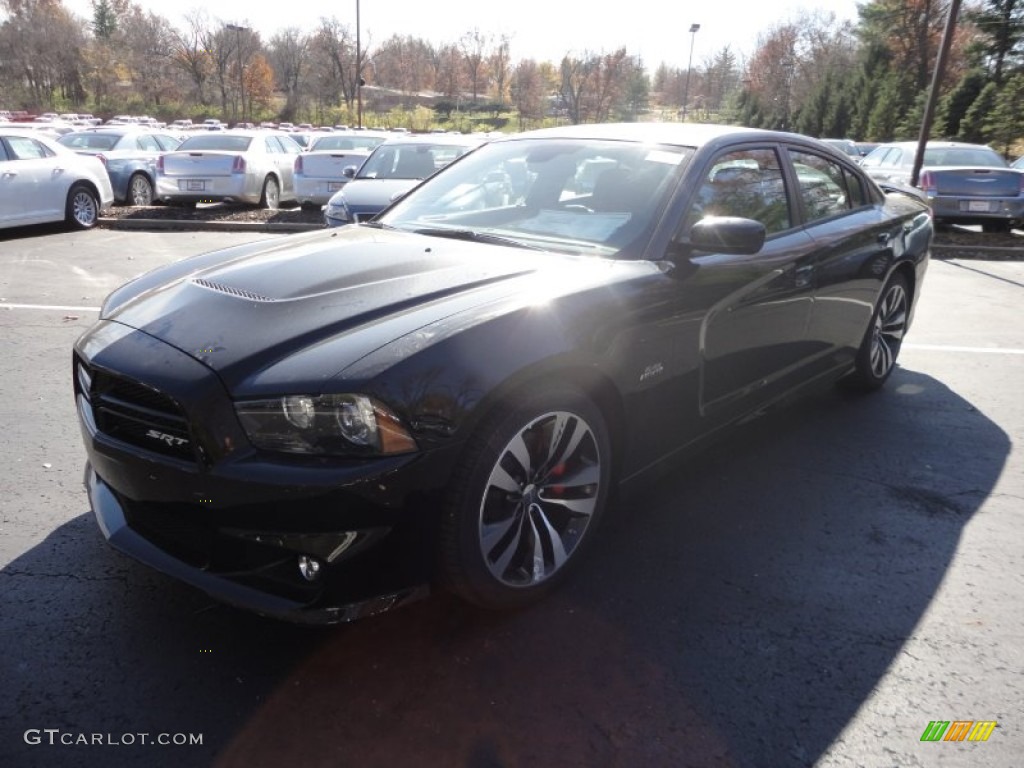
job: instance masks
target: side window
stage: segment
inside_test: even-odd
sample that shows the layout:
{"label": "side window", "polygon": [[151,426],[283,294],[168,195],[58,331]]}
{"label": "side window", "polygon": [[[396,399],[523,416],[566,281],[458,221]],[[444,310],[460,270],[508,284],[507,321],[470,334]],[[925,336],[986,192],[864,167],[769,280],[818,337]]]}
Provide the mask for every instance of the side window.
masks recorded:
{"label": "side window", "polygon": [[0,140],[0,162],[6,161],[10,159],[5,145],[3,141],[4,140]]}
{"label": "side window", "polygon": [[850,198],[843,169],[838,163],[820,156],[798,150],[790,150],[797,179],[799,194],[803,204],[806,221],[811,222],[850,210]]}
{"label": "side window", "polygon": [[7,139],[10,151],[13,158],[18,160],[41,159],[55,154],[43,145],[31,138],[20,136],[12,136]]}
{"label": "side window", "polygon": [[274,136],[265,137],[265,142],[266,152],[269,154],[282,154],[284,151],[280,144]]}
{"label": "side window", "polygon": [[161,149],[155,138],[150,135],[142,135],[138,137],[138,142],[139,148],[146,151],[157,152],[161,151]]}
{"label": "side window", "polygon": [[176,149],[180,141],[172,137],[160,134],[155,134],[154,137],[161,149],[161,151],[170,151]]}
{"label": "side window", "polygon": [[792,218],[778,156],[774,149],[751,149],[731,152],[716,158],[703,181],[689,212],[684,219],[683,236],[695,222],[706,216],[728,216],[754,219],[764,224],[769,235],[786,230],[792,226]]}

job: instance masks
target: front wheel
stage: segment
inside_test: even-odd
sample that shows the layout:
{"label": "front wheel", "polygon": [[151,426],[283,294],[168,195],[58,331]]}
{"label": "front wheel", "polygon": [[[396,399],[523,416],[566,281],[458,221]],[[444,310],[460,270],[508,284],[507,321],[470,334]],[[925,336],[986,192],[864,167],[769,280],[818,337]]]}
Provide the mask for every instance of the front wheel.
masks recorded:
{"label": "front wheel", "polygon": [[445,506],[441,534],[441,574],[448,587],[465,599],[486,608],[503,609],[524,606],[542,598],[574,567],[593,538],[611,489],[611,444],[605,421],[597,407],[578,390],[560,387],[533,391],[516,397],[510,405],[485,420],[467,446],[464,462],[456,471]]}
{"label": "front wheel", "polygon": [[845,382],[856,388],[864,390],[874,390],[882,387],[894,369],[907,327],[909,315],[909,289],[907,279],[902,275],[895,273],[885,285],[856,358],[855,369]]}
{"label": "front wheel", "polygon": [[78,182],[70,188],[66,204],[66,221],[72,226],[79,229],[89,229],[94,227],[98,221],[100,210],[100,201],[98,195],[88,186]]}
{"label": "front wheel", "polygon": [[278,210],[280,202],[280,189],[277,181],[273,176],[268,176],[264,182],[259,207],[265,209]]}

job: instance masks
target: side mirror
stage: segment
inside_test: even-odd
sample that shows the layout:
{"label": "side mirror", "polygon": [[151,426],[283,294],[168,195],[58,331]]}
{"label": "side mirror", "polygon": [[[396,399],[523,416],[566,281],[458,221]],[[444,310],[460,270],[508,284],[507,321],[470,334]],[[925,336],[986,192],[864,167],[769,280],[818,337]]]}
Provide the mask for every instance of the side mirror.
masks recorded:
{"label": "side mirror", "polygon": [[349,179],[354,178],[357,170],[357,166],[346,166],[342,171],[342,175]]}
{"label": "side mirror", "polygon": [[693,250],[734,255],[753,255],[760,251],[766,238],[766,229],[763,223],[750,219],[735,217],[724,217],[708,216],[697,222],[691,229],[689,241]]}

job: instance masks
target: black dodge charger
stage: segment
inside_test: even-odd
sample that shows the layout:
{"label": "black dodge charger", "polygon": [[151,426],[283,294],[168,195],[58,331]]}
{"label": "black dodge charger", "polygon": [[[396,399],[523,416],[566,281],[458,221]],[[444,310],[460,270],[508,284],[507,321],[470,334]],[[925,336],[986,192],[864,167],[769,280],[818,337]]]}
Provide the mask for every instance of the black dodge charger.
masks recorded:
{"label": "black dodge charger", "polygon": [[927,207],[913,198],[884,192],[846,156],[803,136],[710,125],[647,124],[579,126],[526,133],[487,143],[425,181],[371,222],[221,250],[156,269],[115,291],[74,349],[73,382],[88,459],[85,481],[99,528],[114,547],[231,604],[304,623],[344,621],[386,610],[441,584],[482,607],[515,607],[537,600],[566,576],[593,539],[613,488],[638,480],[709,436],[812,383],[837,380],[868,391],[882,386],[895,366],[928,262],[933,227]]}

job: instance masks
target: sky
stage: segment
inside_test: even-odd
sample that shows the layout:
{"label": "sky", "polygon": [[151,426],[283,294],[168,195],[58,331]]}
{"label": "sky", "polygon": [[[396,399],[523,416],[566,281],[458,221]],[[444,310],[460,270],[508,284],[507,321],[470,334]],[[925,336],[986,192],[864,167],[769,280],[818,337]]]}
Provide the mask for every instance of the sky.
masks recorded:
{"label": "sky", "polygon": [[[669,0],[629,0],[613,3],[593,0],[334,0],[328,3],[304,0],[294,3],[263,0],[217,0],[204,6],[190,0],[134,0],[140,6],[168,18],[175,26],[184,27],[184,13],[205,6],[210,18],[257,28],[265,41],[285,27],[313,30],[322,15],[332,15],[355,30],[355,9],[358,1],[364,46],[382,42],[393,34],[418,36],[436,44],[454,42],[465,33],[476,28],[486,34],[510,36],[512,61],[528,58],[556,62],[568,53],[609,52],[624,45],[630,54],[639,55],[651,70],[663,62],[671,67],[686,68],[691,44],[690,25],[701,24],[700,29],[692,38],[695,67],[728,44],[741,57],[753,52],[759,34],[806,11],[834,12],[839,20],[857,20],[857,0],[716,0],[675,4]],[[64,0],[64,5],[78,15],[92,17],[90,0]]]}

